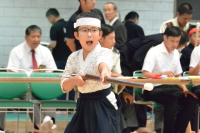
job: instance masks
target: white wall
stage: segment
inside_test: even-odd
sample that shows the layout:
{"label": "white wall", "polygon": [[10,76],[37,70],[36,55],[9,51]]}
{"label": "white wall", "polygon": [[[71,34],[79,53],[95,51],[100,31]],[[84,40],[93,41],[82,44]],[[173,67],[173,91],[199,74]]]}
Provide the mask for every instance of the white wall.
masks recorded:
{"label": "white wall", "polygon": [[[25,30],[29,25],[35,24],[41,27],[43,33],[42,37],[42,41],[49,41],[49,30],[51,25],[49,23],[45,18],[45,14],[48,9],[52,7],[57,8],[61,15],[64,19],[68,20],[72,13],[76,11],[79,5],[78,0],[0,0],[0,59],[0,67],[6,67],[10,50],[15,46],[19,44],[25,40],[23,38]],[[143,27],[146,35],[156,33],[159,31],[159,27],[161,23],[169,19],[173,18],[173,0],[111,0],[109,1],[116,3],[120,11],[121,16],[121,20],[123,20],[125,15],[130,11],[133,10],[138,12],[140,16],[139,24]],[[102,10],[105,3],[110,0],[101,0],[96,0],[96,8],[97,8]]]}

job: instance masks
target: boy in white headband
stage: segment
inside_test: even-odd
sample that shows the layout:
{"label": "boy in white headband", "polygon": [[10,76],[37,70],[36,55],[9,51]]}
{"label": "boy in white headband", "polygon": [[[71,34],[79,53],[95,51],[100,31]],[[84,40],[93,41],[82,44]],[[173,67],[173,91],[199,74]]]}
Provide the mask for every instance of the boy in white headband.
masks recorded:
{"label": "boy in white headband", "polygon": [[[80,92],[80,97],[77,102],[77,111],[71,121],[68,125],[64,133],[120,133],[119,124],[119,109],[121,105],[118,96],[113,93],[110,88],[110,84],[106,84],[104,81],[104,77],[108,77],[111,75],[112,59],[112,52],[108,49],[102,48],[98,42],[102,35],[101,26],[100,21],[95,13],[90,12],[86,12],[79,15],[75,24],[74,25],[75,30],[74,34],[76,38],[81,42],[82,49],[71,54],[68,59],[66,64],[65,71],[61,80],[61,84],[63,92],[68,92],[72,90],[77,85]],[[102,77],[102,81],[84,81],[82,77],[87,73],[96,75],[100,75]],[[71,74],[78,74],[72,78]]]}

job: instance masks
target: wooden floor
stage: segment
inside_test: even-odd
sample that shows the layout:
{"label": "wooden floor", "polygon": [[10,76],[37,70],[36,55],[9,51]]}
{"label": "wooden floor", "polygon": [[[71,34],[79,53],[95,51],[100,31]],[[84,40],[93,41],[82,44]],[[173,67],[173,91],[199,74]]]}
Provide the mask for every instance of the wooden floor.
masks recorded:
{"label": "wooden floor", "polygon": [[[52,132],[55,133],[63,133],[68,123],[69,122],[62,121],[58,121],[57,123],[56,121],[57,128]],[[14,132],[16,133],[17,129],[17,122],[13,121],[8,121],[10,122],[6,122],[6,130],[8,130],[10,132]],[[19,122],[19,132],[21,133],[25,133],[25,126],[26,122],[22,121],[23,122]],[[30,122],[28,122],[28,131],[32,131],[32,123]],[[152,121],[148,121],[147,124],[147,128],[148,126],[151,130],[151,127]]]}
{"label": "wooden floor", "polygon": [[[57,128],[52,132],[55,133],[63,133],[65,129],[67,124],[68,124],[68,122],[58,121],[60,122],[56,122]],[[17,122],[13,121],[8,121],[10,122],[6,122],[6,131],[11,132],[16,132],[17,130]],[[23,122],[19,122],[19,132],[21,133],[25,133],[25,126],[26,122],[22,121]],[[28,131],[30,131],[31,133],[32,129],[32,123],[30,122],[28,122]]]}

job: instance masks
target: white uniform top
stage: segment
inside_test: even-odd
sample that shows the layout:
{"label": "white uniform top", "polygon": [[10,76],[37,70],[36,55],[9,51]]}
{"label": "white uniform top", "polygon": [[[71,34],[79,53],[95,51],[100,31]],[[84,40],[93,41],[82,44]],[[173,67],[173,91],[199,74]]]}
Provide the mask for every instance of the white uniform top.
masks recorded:
{"label": "white uniform top", "polygon": [[[63,91],[63,87],[62,85],[64,81],[72,76],[72,74],[84,74],[88,73],[89,74],[100,75],[100,73],[98,69],[98,67],[100,64],[101,63],[106,63],[110,71],[112,67],[112,53],[109,49],[101,47],[102,46],[98,43],[94,49],[88,54],[85,60],[83,60],[83,51],[82,49],[72,53],[68,58],[64,73],[61,80],[61,86]],[[110,83],[109,85],[104,85],[99,81],[86,80],[86,85],[82,87],[78,87],[78,90],[82,93],[90,93],[98,91],[109,88],[110,87]],[[113,92],[111,92],[107,97],[107,98],[116,109],[118,109],[116,102],[117,102],[116,98]]]}
{"label": "white uniform top", "polygon": [[117,74],[121,74],[122,73],[120,63],[120,54],[115,52],[116,51],[112,50],[113,60],[113,65],[111,71],[113,73]]}
{"label": "white uniform top", "polygon": [[[20,44],[12,49],[9,56],[9,60],[8,63],[7,68],[16,69],[33,70],[32,59],[32,54],[31,49],[26,42],[24,42]],[[49,49],[41,45],[39,45],[35,50],[35,56],[37,63],[39,69],[40,64],[41,65],[45,65],[46,67],[46,69],[51,69],[56,70],[57,68],[55,62],[51,53]]]}
{"label": "white uniform top", "polygon": [[[191,67],[195,68],[198,64],[199,62],[200,64],[200,46],[197,46],[197,48],[196,46],[192,52],[191,56],[190,60],[191,58],[190,63],[190,67]],[[199,74],[200,76],[200,72],[199,70]]]}
{"label": "white uniform top", "polygon": [[180,63],[179,57],[179,53],[176,49],[170,53],[169,54],[163,42],[155,47],[151,48],[148,52],[145,58],[142,70],[144,71],[145,70],[151,73],[158,73],[170,71],[174,72],[175,75],[178,75],[182,73],[182,69]]}
{"label": "white uniform top", "polygon": [[[177,17],[176,18],[169,20],[163,23],[160,28],[160,33],[164,33],[166,28],[167,28],[167,27],[166,23],[171,22],[173,23],[173,27],[174,26],[180,27],[179,26],[178,22]],[[183,29],[185,31],[187,31],[189,27],[189,22],[188,22]]]}

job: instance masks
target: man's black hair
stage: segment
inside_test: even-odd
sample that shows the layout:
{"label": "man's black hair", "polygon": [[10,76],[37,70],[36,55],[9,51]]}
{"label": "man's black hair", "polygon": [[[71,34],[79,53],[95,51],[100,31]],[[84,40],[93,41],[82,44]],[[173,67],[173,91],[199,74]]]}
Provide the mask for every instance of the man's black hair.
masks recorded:
{"label": "man's black hair", "polygon": [[31,31],[35,31],[33,32],[37,31],[41,33],[39,34],[42,34],[42,32],[41,28],[36,25],[32,25],[28,27],[27,28],[25,31],[25,35],[28,36],[30,35]]}
{"label": "man's black hair", "polygon": [[108,2],[104,5],[108,4],[112,4],[113,5],[113,9],[116,10],[118,10],[117,5],[115,3],[111,2]]}
{"label": "man's black hair", "polygon": [[[81,1],[79,0],[78,0],[79,2]],[[87,0],[85,0],[85,1],[86,1]]]}
{"label": "man's black hair", "polygon": [[178,37],[181,36],[181,31],[179,27],[173,26],[168,26],[165,31],[164,34],[165,35],[168,37],[170,36],[174,37]]}
{"label": "man's black hair", "polygon": [[57,17],[59,17],[60,16],[58,10],[54,8],[50,8],[46,13],[46,17],[49,17],[51,15]]}
{"label": "man's black hair", "polygon": [[196,26],[194,25],[190,25],[187,31],[187,35],[190,31],[191,30],[194,28],[196,28]]}
{"label": "man's black hair", "polygon": [[[93,12],[84,12],[80,14],[79,14],[76,19],[77,20],[81,18],[95,18],[101,20],[101,17],[97,14]],[[79,27],[76,27],[75,30],[75,31],[79,31],[78,30]]]}
{"label": "man's black hair", "polygon": [[192,6],[188,3],[182,3],[178,8],[177,12],[181,15],[188,14],[192,14],[193,13],[192,8]]}
{"label": "man's black hair", "polygon": [[113,27],[107,24],[103,24],[101,27],[101,29],[103,32],[102,38],[103,37],[105,37],[111,33],[115,31],[114,30]]}
{"label": "man's black hair", "polygon": [[180,45],[185,45],[189,40],[189,38],[187,32],[186,32],[182,30],[181,31],[181,38],[179,44]]}
{"label": "man's black hair", "polygon": [[133,11],[130,12],[126,15],[124,20],[126,21],[130,20],[139,19],[139,14],[137,12]]}

